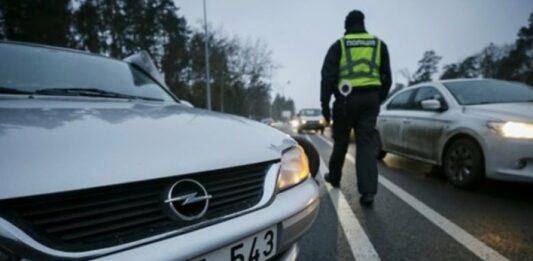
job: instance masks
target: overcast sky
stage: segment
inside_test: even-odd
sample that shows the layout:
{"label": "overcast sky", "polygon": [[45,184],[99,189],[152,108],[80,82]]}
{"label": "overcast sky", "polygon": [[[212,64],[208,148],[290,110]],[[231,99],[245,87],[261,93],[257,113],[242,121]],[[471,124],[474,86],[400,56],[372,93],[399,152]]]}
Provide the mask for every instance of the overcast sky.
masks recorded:
{"label": "overcast sky", "polygon": [[[529,16],[533,9],[533,0],[342,0],[207,0],[208,20],[211,26],[222,29],[228,36],[237,35],[242,38],[261,38],[273,53],[273,59],[281,66],[274,76],[274,92],[282,93],[293,98],[298,109],[306,107],[319,107],[320,71],[324,57],[330,45],[344,34],[344,18],[350,10],[359,9],[365,13],[367,30],[387,43],[391,57],[392,71],[396,72],[407,67],[413,74],[424,51],[432,49],[443,57],[440,66],[455,62],[477,52],[490,43],[501,44],[513,42],[520,27],[527,25]],[[203,17],[203,0],[174,0],[191,27],[200,27]],[[405,81],[397,72],[394,81]]]}

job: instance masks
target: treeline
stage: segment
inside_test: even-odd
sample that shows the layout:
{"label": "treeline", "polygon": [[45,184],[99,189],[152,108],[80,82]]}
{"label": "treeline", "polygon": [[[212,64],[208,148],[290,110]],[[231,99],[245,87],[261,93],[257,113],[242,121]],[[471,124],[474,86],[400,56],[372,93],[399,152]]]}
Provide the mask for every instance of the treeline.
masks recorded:
{"label": "treeline", "polygon": [[[206,108],[206,87],[204,45],[206,37],[203,31],[190,27],[183,16],[179,15],[179,9],[172,0],[0,0],[0,39],[30,42],[80,49],[121,59],[141,50],[147,50],[151,55],[164,75],[167,84],[173,93],[199,107]],[[275,65],[271,58],[271,53],[262,41],[244,41],[235,37],[231,38],[218,31],[210,31],[209,36],[212,100],[212,109],[244,116],[258,118],[269,117],[272,111],[271,96],[271,80]]]}
{"label": "treeline", "polygon": [[[456,63],[449,64],[444,66],[440,79],[473,78],[491,78],[522,82],[533,85],[533,13],[531,13],[529,19],[529,24],[521,28],[517,34],[517,38],[513,44],[499,46],[492,43],[479,52],[468,57]],[[418,63],[419,67],[417,71],[412,75],[404,71],[402,73],[407,79],[409,85],[432,80],[434,74],[438,73],[438,67],[441,57],[431,50],[425,52],[422,59]]]}
{"label": "treeline", "polygon": [[285,111],[291,111],[292,115],[296,114],[295,113],[295,105],[292,99],[277,94],[273,101],[272,108],[272,118],[273,118],[277,120],[290,120],[283,117],[282,116],[282,112]]}

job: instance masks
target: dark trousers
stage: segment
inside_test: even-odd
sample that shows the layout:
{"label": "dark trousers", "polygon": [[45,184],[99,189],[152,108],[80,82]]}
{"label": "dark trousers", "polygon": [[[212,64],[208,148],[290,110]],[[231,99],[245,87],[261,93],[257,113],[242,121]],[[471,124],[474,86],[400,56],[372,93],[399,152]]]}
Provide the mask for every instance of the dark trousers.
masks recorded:
{"label": "dark trousers", "polygon": [[332,128],[334,143],[333,150],[329,164],[330,174],[330,179],[334,182],[340,182],[345,157],[349,143],[351,130],[355,129],[356,145],[356,167],[358,190],[360,194],[376,194],[378,181],[378,176],[376,154],[377,145],[375,138],[375,131],[376,119],[379,112],[380,100],[378,92],[353,92],[347,97],[341,97],[335,100],[333,111],[333,124]]}

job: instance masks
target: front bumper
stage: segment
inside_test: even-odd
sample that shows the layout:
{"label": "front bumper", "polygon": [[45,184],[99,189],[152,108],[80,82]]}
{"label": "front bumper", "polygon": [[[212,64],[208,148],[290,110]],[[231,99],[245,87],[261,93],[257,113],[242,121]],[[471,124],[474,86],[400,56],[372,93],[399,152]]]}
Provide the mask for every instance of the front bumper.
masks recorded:
{"label": "front bumper", "polygon": [[294,261],[297,259],[299,252],[299,245],[296,243],[294,243],[289,249],[284,252],[281,253],[277,256],[273,258],[274,260],[279,261]]}
{"label": "front bumper", "polygon": [[278,248],[276,253],[288,252],[294,244],[313,223],[318,212],[319,204],[318,188],[314,180],[309,179],[303,183],[277,195],[272,203],[267,207],[245,215],[179,236],[103,257],[102,260],[133,260],[143,256],[150,260],[188,260],[216,250],[248,236],[256,233],[275,224],[278,224]]}
{"label": "front bumper", "polygon": [[[0,257],[5,250],[22,255],[23,257],[37,260],[60,259],[64,260],[98,258],[112,260],[146,259],[153,260],[187,260],[213,251],[273,226],[277,226],[278,237],[276,253],[285,253],[312,224],[318,212],[319,201],[318,188],[314,180],[310,178],[302,183],[288,190],[273,195],[265,206],[254,211],[193,231],[175,236],[162,238],[158,240],[152,240],[139,244],[130,243],[127,248],[121,247],[113,251],[105,250],[93,250],[81,253],[73,252],[65,252],[49,248],[41,244],[19,229],[0,217]],[[277,168],[272,168],[273,173],[277,173]],[[273,175],[275,181],[278,175]]]}
{"label": "front bumper", "polygon": [[298,129],[303,130],[316,130],[325,128],[325,125],[318,122],[309,122],[311,123],[300,124],[298,127]]}
{"label": "front bumper", "polygon": [[[305,233],[315,220],[319,206],[319,197],[318,188],[315,181],[311,178],[298,185],[274,196],[271,203],[265,207],[238,217],[184,234],[139,246],[123,251],[99,257],[103,260],[188,260],[208,253],[228,245],[273,226],[277,224],[278,236],[276,253],[289,258],[296,253],[295,242]],[[21,233],[14,233],[7,221],[0,219],[0,245],[11,246],[17,245],[17,253],[24,253],[30,258],[40,260],[57,259],[70,259],[65,256],[61,258],[62,253],[57,251],[45,253],[21,242],[31,242],[31,238],[18,238],[18,236],[26,236]],[[79,259],[85,259],[79,255]]]}
{"label": "front bumper", "polygon": [[533,140],[522,140],[505,138],[492,134],[485,141],[486,176],[493,179],[512,181],[533,182]]}

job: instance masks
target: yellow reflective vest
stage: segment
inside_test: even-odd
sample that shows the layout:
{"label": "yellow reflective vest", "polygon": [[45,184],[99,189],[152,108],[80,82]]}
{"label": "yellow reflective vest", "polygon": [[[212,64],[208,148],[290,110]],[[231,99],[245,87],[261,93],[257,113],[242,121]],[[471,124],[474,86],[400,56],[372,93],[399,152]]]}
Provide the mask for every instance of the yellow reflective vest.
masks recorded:
{"label": "yellow reflective vest", "polygon": [[349,83],[353,88],[373,86],[381,86],[380,67],[381,57],[381,43],[378,38],[367,33],[360,33],[356,34],[348,34],[340,39],[342,50],[339,72],[339,83],[344,84]]}

